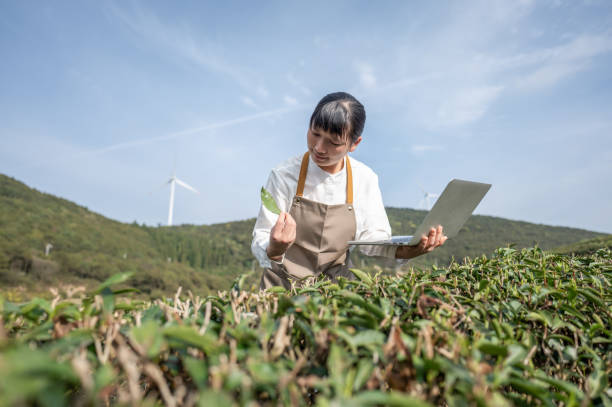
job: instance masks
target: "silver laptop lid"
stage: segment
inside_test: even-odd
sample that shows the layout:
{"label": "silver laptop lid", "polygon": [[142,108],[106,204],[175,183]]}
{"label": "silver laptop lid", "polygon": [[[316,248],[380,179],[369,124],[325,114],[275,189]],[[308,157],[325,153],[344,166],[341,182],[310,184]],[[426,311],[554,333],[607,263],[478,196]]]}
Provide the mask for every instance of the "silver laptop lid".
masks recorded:
{"label": "silver laptop lid", "polygon": [[404,245],[415,245],[419,243],[422,235],[427,235],[431,227],[443,226],[444,234],[450,238],[456,236],[459,231],[491,187],[491,184],[482,183],[456,179],[453,179],[446,187],[413,236],[393,236],[390,240],[374,241],[349,241],[348,245],[391,245],[395,246]]}

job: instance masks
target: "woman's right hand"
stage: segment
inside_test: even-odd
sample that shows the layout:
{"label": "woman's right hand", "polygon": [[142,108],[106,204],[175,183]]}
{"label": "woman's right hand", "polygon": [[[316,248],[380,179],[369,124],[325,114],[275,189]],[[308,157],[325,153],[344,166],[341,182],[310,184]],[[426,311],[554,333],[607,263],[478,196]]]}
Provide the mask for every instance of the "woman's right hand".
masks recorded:
{"label": "woman's right hand", "polygon": [[296,238],[296,225],[295,221],[289,213],[285,212],[281,212],[276,223],[271,229],[269,245],[267,249],[267,254],[270,259],[277,261],[281,259],[283,255],[294,242]]}

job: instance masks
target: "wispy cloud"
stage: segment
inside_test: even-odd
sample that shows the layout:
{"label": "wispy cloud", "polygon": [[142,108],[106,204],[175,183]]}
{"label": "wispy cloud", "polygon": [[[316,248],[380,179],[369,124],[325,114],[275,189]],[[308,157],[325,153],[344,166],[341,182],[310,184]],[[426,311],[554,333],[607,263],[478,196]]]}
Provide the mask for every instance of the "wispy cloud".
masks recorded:
{"label": "wispy cloud", "polygon": [[208,41],[200,35],[195,35],[187,24],[166,24],[157,15],[135,4],[130,10],[123,9],[116,6],[110,8],[113,15],[122,22],[135,34],[158,47],[163,55],[179,56],[184,60],[194,65],[230,78],[245,90],[264,98],[270,93],[255,73],[249,71],[242,65],[233,63],[221,56],[227,52],[216,42]]}
{"label": "wispy cloud", "polygon": [[434,80],[441,77],[443,75],[439,72],[432,72],[424,74],[407,76],[399,79],[384,83],[380,83],[376,88],[376,90],[381,91],[386,91],[396,89],[424,84],[426,82]]}
{"label": "wispy cloud", "polygon": [[303,108],[303,106],[297,104],[295,105],[261,112],[236,118],[182,130],[163,135],[148,138],[138,139],[113,144],[98,148],[83,150],[73,148],[73,152],[67,155],[59,156],[49,160],[44,159],[31,162],[26,165],[19,167],[39,167],[58,162],[62,162],[71,159],[98,155],[120,150],[132,148],[167,140],[176,139],[203,133],[261,119],[272,119],[296,110]]}
{"label": "wispy cloud", "polygon": [[270,92],[269,92],[268,88],[263,85],[259,84],[255,89],[255,91],[261,98],[265,98],[264,99],[268,97]]}
{"label": "wispy cloud", "polygon": [[449,126],[453,126],[462,125],[476,121],[483,116],[493,101],[498,98],[503,88],[500,86],[489,86],[485,87],[474,87],[458,91],[447,100],[442,103],[437,112],[438,125]]}
{"label": "wispy cloud", "polygon": [[356,67],[361,85],[365,88],[368,89],[376,87],[377,83],[377,79],[374,73],[374,69],[370,64],[362,62],[358,62]]}
{"label": "wispy cloud", "polygon": [[564,79],[591,66],[594,58],[612,51],[612,37],[606,36],[580,35],[561,45],[544,49],[528,54],[521,55],[505,62],[509,66],[513,64],[519,68],[526,68],[526,72],[517,79],[516,84],[518,88],[525,90],[536,90],[544,87],[553,86]]}
{"label": "wispy cloud", "polygon": [[289,106],[295,106],[299,103],[297,99],[293,97],[286,95],[285,95],[283,99],[285,103]]}
{"label": "wispy cloud", "polygon": [[415,145],[411,146],[411,152],[414,154],[420,154],[433,151],[439,151],[444,149],[445,148],[441,145],[434,144],[436,145]]}
{"label": "wispy cloud", "polygon": [[121,149],[134,147],[159,141],[173,139],[181,137],[188,136],[235,125],[260,119],[278,116],[301,108],[297,104],[290,107],[286,107],[262,112],[206,125],[179,131],[168,134],[150,138],[141,139],[120,143],[88,151],[82,154],[99,154]]}
{"label": "wispy cloud", "polygon": [[254,101],[252,98],[243,95],[241,98],[241,100],[245,105],[253,108],[257,108],[259,107]]}
{"label": "wispy cloud", "polygon": [[358,61],[353,64],[356,68],[355,79],[360,85],[359,91],[404,106],[404,113],[409,121],[431,130],[471,125],[485,119],[494,104],[512,91],[537,92],[544,88],[557,86],[594,66],[595,59],[612,52],[612,35],[609,30],[599,33],[587,30],[562,36],[547,32],[541,33],[536,45],[526,28],[534,17],[533,11],[538,7],[548,8],[532,1],[514,2],[472,2],[470,7],[458,6],[442,29],[436,29],[423,38],[416,34],[404,43],[398,41],[392,57],[382,57],[376,71],[371,64]]}
{"label": "wispy cloud", "polygon": [[[298,80],[291,72],[286,75],[288,83],[298,90],[304,95],[309,97],[312,93],[312,91],[308,87],[304,85],[302,81]],[[302,60],[302,64],[304,63]]]}

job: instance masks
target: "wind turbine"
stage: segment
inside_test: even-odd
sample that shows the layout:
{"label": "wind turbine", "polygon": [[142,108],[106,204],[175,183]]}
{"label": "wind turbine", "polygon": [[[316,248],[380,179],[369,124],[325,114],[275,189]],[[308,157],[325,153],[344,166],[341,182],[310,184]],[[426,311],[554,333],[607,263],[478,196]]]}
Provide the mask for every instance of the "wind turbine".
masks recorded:
{"label": "wind turbine", "polygon": [[191,191],[199,194],[199,192],[194,188],[179,179],[175,176],[175,172],[173,170],[173,175],[163,186],[170,183],[170,196],[169,205],[168,222],[168,226],[172,226],[174,200],[175,188],[176,184]]}
{"label": "wind turbine", "polygon": [[424,195],[420,202],[419,203],[419,207],[424,208],[422,209],[430,210],[432,206],[432,201],[436,202],[435,201],[439,196],[439,194],[432,193],[426,192],[421,186],[420,188]]}

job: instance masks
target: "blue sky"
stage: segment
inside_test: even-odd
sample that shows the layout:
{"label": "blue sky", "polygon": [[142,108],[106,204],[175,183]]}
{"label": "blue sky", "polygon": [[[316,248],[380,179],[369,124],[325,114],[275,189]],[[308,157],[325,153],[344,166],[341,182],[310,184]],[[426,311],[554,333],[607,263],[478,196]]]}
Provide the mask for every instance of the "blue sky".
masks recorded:
{"label": "blue sky", "polygon": [[494,184],[475,213],[548,224],[571,226],[612,233],[612,4],[608,1],[483,1],[459,2],[198,2],[126,1],[0,2],[0,171],[43,191],[69,199],[111,218],[154,225],[166,222],[169,190],[158,187],[171,176],[176,159],[176,176],[200,191],[199,195],[177,188],[174,223],[206,224],[256,217],[259,205],[259,190],[274,165],[305,150],[308,119],[317,101],[327,93],[340,90],[351,92],[365,105],[367,116],[364,139],[353,155],[377,171],[386,206],[418,207],[424,189],[438,194],[453,177]]}

